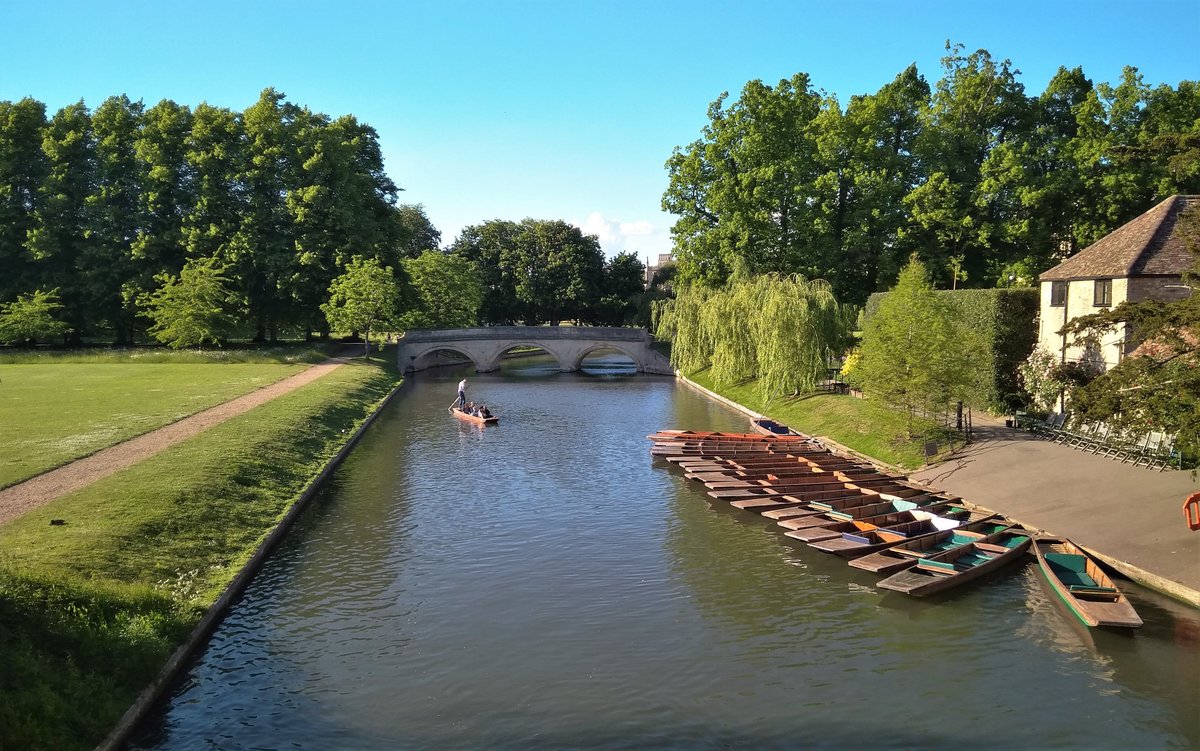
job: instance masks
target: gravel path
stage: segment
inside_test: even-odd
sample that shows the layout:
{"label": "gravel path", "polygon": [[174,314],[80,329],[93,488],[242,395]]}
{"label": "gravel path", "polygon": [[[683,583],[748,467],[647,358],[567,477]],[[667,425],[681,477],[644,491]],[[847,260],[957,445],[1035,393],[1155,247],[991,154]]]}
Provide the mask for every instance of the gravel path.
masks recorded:
{"label": "gravel path", "polygon": [[78,490],[175,445],[207,429],[246,412],[253,408],[312,382],[344,364],[345,360],[336,358],[312,366],[299,373],[234,399],[107,448],[89,456],[36,476],[0,491],[0,524],[4,524],[61,496]]}

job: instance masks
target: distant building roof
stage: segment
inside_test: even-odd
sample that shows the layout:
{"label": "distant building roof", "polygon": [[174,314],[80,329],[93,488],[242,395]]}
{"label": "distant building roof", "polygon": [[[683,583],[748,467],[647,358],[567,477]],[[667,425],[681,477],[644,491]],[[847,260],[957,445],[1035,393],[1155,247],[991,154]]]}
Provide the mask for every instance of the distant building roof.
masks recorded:
{"label": "distant building roof", "polygon": [[1180,275],[1192,267],[1195,261],[1175,230],[1179,214],[1187,208],[1200,206],[1200,196],[1176,194],[1039,276],[1041,281],[1062,281],[1078,279],[1168,275]]}

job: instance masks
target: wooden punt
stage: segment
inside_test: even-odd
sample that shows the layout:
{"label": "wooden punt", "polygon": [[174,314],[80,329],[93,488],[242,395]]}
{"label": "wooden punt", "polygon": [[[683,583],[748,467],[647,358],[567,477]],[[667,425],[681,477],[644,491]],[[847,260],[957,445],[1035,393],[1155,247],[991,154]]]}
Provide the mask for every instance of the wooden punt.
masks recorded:
{"label": "wooden punt", "polygon": [[646,437],[651,441],[684,441],[715,440],[761,442],[770,438],[793,441],[800,440],[808,440],[808,437],[796,433],[784,435],[753,433],[739,433],[716,431],[660,430]]}
{"label": "wooden punt", "polygon": [[811,472],[795,474],[771,475],[755,479],[725,478],[701,482],[710,490],[722,490],[761,487],[778,487],[786,485],[824,483],[856,484],[860,486],[867,486],[887,482],[895,483],[902,481],[901,477],[880,474],[862,475],[845,475],[840,472]]}
{"label": "wooden punt", "polygon": [[919,559],[935,555],[962,545],[978,542],[993,542],[989,537],[1015,527],[1012,522],[992,517],[983,520],[951,530],[897,545],[851,561],[851,566],[885,576],[916,565]]}
{"label": "wooden punt", "polygon": [[906,541],[944,531],[946,522],[956,522],[960,525],[981,519],[985,515],[972,512],[967,508],[951,504],[936,509],[936,514],[919,509],[908,512],[914,520],[897,524],[879,525],[874,529],[858,533],[848,530],[838,537],[809,542],[810,547],[847,558],[860,557]]}
{"label": "wooden punt", "polygon": [[486,418],[475,416],[463,411],[457,407],[451,407],[450,410],[455,416],[462,420],[482,425],[498,424],[499,416],[493,416]]}
{"label": "wooden punt", "polygon": [[913,511],[898,511],[894,509],[885,512],[850,520],[830,520],[821,525],[785,532],[786,536],[814,545],[825,541],[840,540],[845,534],[858,535],[866,535],[881,528],[903,528],[907,525],[919,523],[923,520],[915,516]]}
{"label": "wooden punt", "polygon": [[831,508],[826,502],[817,502],[808,504],[817,513],[804,517],[776,521],[780,527],[789,530],[796,530],[845,522],[891,512],[911,510],[919,508],[927,510],[951,503],[951,499],[930,495],[924,495],[905,498],[894,496],[875,496],[875,501],[854,505],[854,500],[848,500],[838,504],[841,508]]}
{"label": "wooden punt", "polygon": [[782,435],[800,436],[801,434],[787,426],[777,422],[768,418],[756,418],[751,421],[752,428],[760,434],[773,436]]}
{"label": "wooden punt", "polygon": [[1009,530],[991,536],[987,542],[980,541],[958,546],[934,555],[917,559],[914,566],[894,573],[877,584],[881,588],[916,596],[928,596],[976,580],[995,570],[1024,559],[1032,540],[1032,535],[1027,530]]}
{"label": "wooden punt", "polygon": [[685,478],[704,482],[712,482],[767,479],[794,476],[819,475],[827,477],[831,475],[846,476],[860,476],[872,474],[883,474],[876,471],[859,468],[848,468],[826,469],[816,465],[794,464],[747,470],[733,469],[725,469],[697,468],[690,470],[685,469]]}
{"label": "wooden punt", "polygon": [[852,482],[830,478],[826,479],[816,478],[810,482],[803,482],[796,478],[770,485],[707,491],[709,495],[715,498],[732,501],[747,498],[779,495],[800,492],[806,489],[818,489],[823,487],[852,489],[857,488],[871,488],[883,493],[911,489],[922,494],[927,491],[904,485],[894,479],[885,477],[877,479],[857,479]]}
{"label": "wooden punt", "polygon": [[824,463],[823,457],[832,456],[826,451],[807,451],[789,450],[785,452],[776,451],[762,456],[739,455],[735,456],[718,453],[700,456],[684,455],[673,457],[666,457],[667,461],[684,467],[717,465],[735,468],[748,468],[766,464],[803,463]]}
{"label": "wooden punt", "polygon": [[779,444],[757,443],[688,444],[660,443],[654,443],[650,449],[652,454],[660,456],[680,456],[701,457],[711,455],[720,455],[746,458],[755,456],[764,457],[770,456],[772,451],[777,448],[783,448]]}
{"label": "wooden punt", "polygon": [[1041,537],[1034,541],[1033,546],[1039,568],[1054,592],[1080,621],[1090,627],[1141,627],[1143,623],[1133,606],[1099,565],[1079,547],[1066,538]]}
{"label": "wooden punt", "polygon": [[[796,508],[802,506],[810,509],[813,502],[842,496],[849,492],[844,488],[835,488],[818,491],[800,491],[782,495],[753,497],[731,501],[730,505],[736,508],[754,511],[761,514],[771,510]],[[886,492],[903,497],[908,497],[917,491],[892,490]]]}

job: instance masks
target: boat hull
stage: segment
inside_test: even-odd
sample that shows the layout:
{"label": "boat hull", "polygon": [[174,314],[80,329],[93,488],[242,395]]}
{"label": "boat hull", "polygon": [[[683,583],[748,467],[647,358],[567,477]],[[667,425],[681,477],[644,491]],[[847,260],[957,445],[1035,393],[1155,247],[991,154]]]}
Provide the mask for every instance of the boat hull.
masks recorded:
{"label": "boat hull", "polygon": [[1088,627],[1138,628],[1144,624],[1132,605],[1095,561],[1079,547],[1066,538],[1043,537],[1034,541],[1033,548],[1041,574],[1052,590],[1074,615]]}

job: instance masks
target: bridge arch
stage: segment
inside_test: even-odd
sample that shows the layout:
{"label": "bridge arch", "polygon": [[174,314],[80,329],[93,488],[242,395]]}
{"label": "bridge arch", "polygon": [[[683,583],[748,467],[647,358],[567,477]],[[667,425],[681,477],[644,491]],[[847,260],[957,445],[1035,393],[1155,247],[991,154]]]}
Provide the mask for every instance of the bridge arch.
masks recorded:
{"label": "bridge arch", "polygon": [[477,365],[478,372],[487,372],[498,370],[505,355],[513,349],[520,347],[529,347],[539,349],[554,358],[560,370],[565,372],[572,369],[562,355],[558,348],[552,346],[549,342],[527,341],[504,341],[492,353],[484,368]]}
{"label": "bridge arch", "polygon": [[456,354],[466,359],[480,373],[479,363],[476,357],[466,351],[467,348],[459,347],[449,344],[438,343],[416,350],[411,355],[412,359],[409,364],[414,372],[434,367],[457,364],[446,359],[437,357],[437,353],[448,352]]}
{"label": "bridge arch", "polygon": [[590,354],[603,350],[608,350],[615,351],[629,358],[633,362],[635,369],[639,369],[639,358],[626,348],[615,343],[604,342],[606,343],[598,343],[581,351],[576,355],[572,364],[571,371],[577,371],[582,369],[583,360]]}

